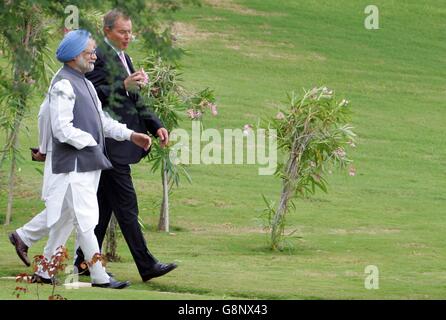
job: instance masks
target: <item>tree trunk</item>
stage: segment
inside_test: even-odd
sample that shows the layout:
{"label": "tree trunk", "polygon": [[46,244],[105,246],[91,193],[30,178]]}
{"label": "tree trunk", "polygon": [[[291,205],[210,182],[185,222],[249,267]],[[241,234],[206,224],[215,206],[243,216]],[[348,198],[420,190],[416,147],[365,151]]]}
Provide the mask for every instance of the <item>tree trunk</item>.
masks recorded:
{"label": "tree trunk", "polygon": [[[19,134],[21,123],[27,109],[27,100],[30,92],[29,87],[29,75],[33,65],[37,63],[36,58],[38,53],[35,41],[39,36],[38,31],[44,22],[40,20],[40,24],[36,24],[37,19],[28,19],[25,17],[31,17],[30,13],[34,13],[35,7],[28,6],[25,10],[29,13],[22,13],[25,33],[21,39],[7,37],[7,42],[11,51],[17,53],[10,58],[10,62],[13,67],[13,101],[9,100],[11,110],[14,115],[13,126],[8,136],[8,140],[4,152],[0,161],[0,166],[3,165],[7,152],[11,152],[11,161],[8,186],[8,197],[7,210],[5,220],[5,226],[11,222],[12,210],[16,173],[19,138]],[[22,25],[18,25],[12,29],[18,28],[22,31]]]}
{"label": "tree trunk", "polygon": [[289,208],[289,201],[293,196],[296,191],[296,184],[298,179],[298,175],[301,157],[307,146],[311,138],[307,133],[301,142],[301,136],[297,137],[293,143],[290,153],[290,157],[287,163],[286,173],[286,177],[283,181],[283,184],[280,201],[276,212],[273,219],[271,235],[271,248],[274,250],[278,249],[279,242],[283,235],[285,225],[284,220],[286,214]]}
{"label": "tree trunk", "polygon": [[[5,143],[5,145],[1,152],[2,152],[1,158],[0,161],[0,169],[1,171],[4,162],[7,156],[7,151],[9,143],[8,144],[9,138]],[[7,130],[5,130],[5,135],[8,139],[9,135],[9,131]]]}
{"label": "tree trunk", "polygon": [[17,114],[15,121],[14,127],[11,136],[12,153],[10,170],[9,174],[8,191],[8,199],[6,216],[4,225],[9,225],[11,221],[12,212],[13,196],[14,187],[15,183],[16,160],[16,154],[18,151],[18,137],[21,121],[21,117]]}
{"label": "tree trunk", "polygon": [[5,152],[7,151],[3,152],[0,160],[0,171],[6,158],[6,156],[7,152]]}
{"label": "tree trunk", "polygon": [[112,214],[109,226],[107,231],[106,238],[106,246],[105,255],[108,261],[120,261],[120,257],[117,253],[117,226],[118,224],[114,214]]}
{"label": "tree trunk", "polygon": [[163,160],[162,171],[163,196],[162,204],[161,206],[160,213],[160,217],[158,226],[158,230],[160,231],[169,232],[169,213],[168,182],[168,178],[166,166],[166,160]]}
{"label": "tree trunk", "polygon": [[279,205],[273,219],[271,237],[271,245],[273,250],[277,249],[281,237],[282,237],[284,229],[284,218],[288,210],[288,205],[289,201],[292,197],[295,191],[294,185],[296,178],[297,174],[298,164],[294,150],[292,150],[290,157],[288,161],[286,173],[287,175],[287,180],[284,180]]}
{"label": "tree trunk", "polygon": [[[15,175],[18,147],[18,139],[21,123],[26,109],[27,93],[20,89],[20,83],[26,73],[23,68],[24,67],[21,61],[13,61],[13,72],[14,90],[18,90],[19,94],[17,98],[17,102],[14,121],[10,139],[7,143],[10,143],[9,148],[12,148],[12,152],[8,186],[8,199],[6,216],[5,221],[5,225],[9,225],[12,216],[13,194],[15,182]],[[26,23],[26,32],[23,41],[23,45],[25,48],[29,48],[29,42],[31,34],[31,23]]]}

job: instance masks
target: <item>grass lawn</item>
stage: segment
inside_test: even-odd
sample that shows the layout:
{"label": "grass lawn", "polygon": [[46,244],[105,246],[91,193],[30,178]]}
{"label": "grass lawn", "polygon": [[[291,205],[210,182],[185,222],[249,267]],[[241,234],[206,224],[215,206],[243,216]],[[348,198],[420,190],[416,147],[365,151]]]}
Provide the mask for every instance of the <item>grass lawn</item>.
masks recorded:
{"label": "grass lawn", "polygon": [[[352,154],[357,172],[356,176],[335,172],[329,178],[329,194],[320,193],[308,200],[297,201],[297,210],[289,215],[287,221],[289,231],[298,230],[288,238],[290,248],[282,252],[270,252],[267,246],[268,235],[262,230],[260,216],[264,207],[261,194],[272,200],[279,200],[280,180],[271,176],[258,176],[256,165],[192,165],[189,169],[194,183],[185,182],[173,192],[171,200],[172,234],[155,232],[162,192],[159,176],[150,173],[150,167],[145,161],[132,167],[149,249],[163,262],[176,261],[180,267],[169,275],[142,283],[124,240],[120,242],[121,263],[109,263],[109,269],[120,279],[128,279],[133,283],[129,289],[118,291],[100,289],[56,290],[70,299],[350,299],[446,299],[445,217],[446,189],[446,148],[444,136],[446,89],[444,18],[446,5],[436,1],[374,1],[380,12],[380,30],[366,30],[364,8],[371,3],[362,0],[316,1],[272,0],[207,0],[208,6],[187,8],[176,14],[178,41],[188,51],[182,62],[185,85],[192,89],[213,88],[218,99],[219,117],[206,119],[206,127],[221,130],[256,123],[259,117],[274,116],[286,99],[286,92],[322,85],[335,89],[338,96],[349,98],[354,112],[353,124],[359,136],[357,147]],[[20,165],[12,225],[0,227],[0,276],[11,276],[26,271],[8,241],[7,233],[25,223],[44,206],[39,199],[41,176],[34,168],[41,166],[25,159]],[[25,121],[30,131],[21,135],[21,146],[26,156],[28,147],[36,145],[36,115],[43,93],[36,93],[34,110]],[[379,267],[379,290],[369,290],[364,287],[365,269],[369,264]],[[15,283],[10,280],[0,280],[0,299],[11,299]],[[5,189],[6,173],[1,173],[0,218],[3,224],[7,198]],[[45,241],[41,241],[29,250],[31,256],[42,251]],[[145,55],[134,47],[129,52],[136,61]],[[190,123],[184,120],[183,127],[190,129]],[[73,252],[73,240],[68,246]]]}

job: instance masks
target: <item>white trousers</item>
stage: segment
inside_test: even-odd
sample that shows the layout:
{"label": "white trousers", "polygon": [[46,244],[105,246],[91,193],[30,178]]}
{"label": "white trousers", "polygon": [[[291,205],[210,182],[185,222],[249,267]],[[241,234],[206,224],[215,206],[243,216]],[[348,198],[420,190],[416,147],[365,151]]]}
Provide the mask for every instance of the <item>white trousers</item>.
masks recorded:
{"label": "white trousers", "polygon": [[[16,231],[24,243],[29,247],[30,247],[39,240],[48,235],[49,229],[47,226],[47,218],[46,209],[42,211],[27,223]],[[62,208],[63,211],[66,208]],[[70,232],[71,230],[67,231]]]}
{"label": "white trousers", "polygon": [[[19,236],[22,240],[28,247],[32,247],[36,242],[45,237],[49,235],[49,229],[47,225],[48,221],[48,211],[46,208],[37,215],[22,227],[16,230]],[[52,151],[47,149],[46,159],[44,165],[44,171],[42,191],[42,200],[46,200],[49,194],[49,187],[53,178],[51,158],[52,156]],[[72,227],[70,225],[66,225],[66,230],[62,229],[59,232],[68,234],[72,231]],[[73,255],[75,261],[77,257],[77,248],[79,247],[77,237]],[[63,215],[63,210],[70,210],[72,209],[66,206],[62,206],[61,210]],[[51,139],[48,143],[51,145]]]}
{"label": "white trousers", "polygon": [[[29,247],[31,247],[37,242],[49,234],[49,229],[47,226],[47,213],[46,209],[44,209],[27,223],[18,229],[15,230],[19,236],[24,243]],[[70,224],[66,224],[60,231],[62,233],[66,233],[70,234],[73,228]],[[77,249],[80,245],[76,236],[76,240],[74,248],[73,256],[74,262],[77,258]],[[63,206],[61,211],[67,210],[71,210],[67,206]]]}
{"label": "white trousers", "polygon": [[[29,247],[30,247],[39,240],[48,235],[49,229],[47,226],[47,209],[45,209],[42,211],[22,227],[16,230],[16,231],[24,243]],[[48,182],[52,173],[52,167],[51,163],[52,151],[47,150],[46,159],[44,165],[44,172],[42,190],[42,200],[46,201],[45,200],[48,194]],[[51,145],[51,138],[49,142],[49,145]],[[63,206],[62,210],[67,210]],[[46,130],[46,127],[42,129],[42,130]]]}
{"label": "white trousers", "polygon": [[[60,217],[56,223],[49,228],[49,238],[47,244],[44,249],[44,255],[46,259],[50,260],[52,255],[56,252],[57,248],[65,244],[69,237],[73,228],[76,228],[77,234],[77,241],[84,254],[87,261],[91,261],[95,253],[100,253],[100,251],[93,227],[86,231],[82,231],[78,223],[75,213],[73,203],[73,197],[71,185],[69,185],[63,201]],[[110,278],[99,260],[98,262],[89,267],[90,274],[92,283],[101,284],[110,282]],[[25,232],[28,236],[28,240],[34,239],[42,233],[44,228],[38,228],[45,214],[39,217],[40,214],[35,217],[36,221],[25,229],[30,230],[30,233]],[[49,278],[49,274],[40,270],[36,273],[45,278]]]}

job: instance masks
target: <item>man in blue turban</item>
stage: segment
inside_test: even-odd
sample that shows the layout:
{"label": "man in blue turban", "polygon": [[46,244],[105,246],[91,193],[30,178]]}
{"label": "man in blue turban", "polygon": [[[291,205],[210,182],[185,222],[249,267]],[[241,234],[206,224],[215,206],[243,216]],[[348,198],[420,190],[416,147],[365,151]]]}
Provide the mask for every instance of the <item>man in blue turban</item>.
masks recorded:
{"label": "man in blue turban", "polygon": [[[100,260],[95,259],[100,250],[94,229],[98,222],[99,212],[96,194],[101,171],[113,167],[105,153],[105,137],[121,141],[128,140],[147,151],[152,141],[148,135],[130,130],[127,126],[116,121],[105,115],[93,84],[85,78],[85,73],[94,70],[96,43],[84,29],[68,32],[57,49],[56,56],[64,65],[53,78],[48,96],[48,111],[51,130],[50,142],[51,150],[47,149],[48,153],[45,166],[49,166],[51,173],[44,176],[44,197],[46,208],[40,215],[46,215],[46,219],[39,219],[45,222],[49,232],[49,238],[44,250],[45,259],[49,260],[58,247],[65,244],[73,228],[76,227],[78,243],[85,254],[91,276],[92,286],[119,289],[129,286],[129,281],[119,282],[108,275]],[[34,277],[45,284],[53,281],[47,271],[39,268]],[[17,232],[12,235],[13,240],[18,240]],[[17,247],[16,241],[11,241]]]}
{"label": "man in blue turban", "polygon": [[61,42],[56,52],[56,57],[60,62],[65,63],[75,59],[86,47],[91,35],[87,30],[80,29],[78,30],[71,31],[67,33]]}

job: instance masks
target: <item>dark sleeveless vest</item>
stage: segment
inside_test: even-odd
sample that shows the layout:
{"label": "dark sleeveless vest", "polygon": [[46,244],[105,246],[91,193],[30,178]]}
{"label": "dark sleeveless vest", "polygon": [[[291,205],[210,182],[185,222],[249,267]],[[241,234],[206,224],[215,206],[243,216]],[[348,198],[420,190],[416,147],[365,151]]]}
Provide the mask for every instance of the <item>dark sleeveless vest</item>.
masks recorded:
{"label": "dark sleeveless vest", "polygon": [[93,147],[86,147],[80,150],[71,145],[66,143],[62,143],[53,136],[52,139],[53,143],[52,148],[52,170],[54,174],[67,173],[74,171],[76,167],[76,159],[77,161],[77,172],[86,172],[98,170],[109,169],[112,165],[106,155],[103,127],[98,108],[94,99],[95,95],[95,89],[86,79],[84,74],[65,65],[53,79],[52,86],[57,82],[64,79],[69,81],[73,89],[75,96],[75,102],[73,110],[73,126],[83,131],[90,133],[96,141],[98,145]]}

